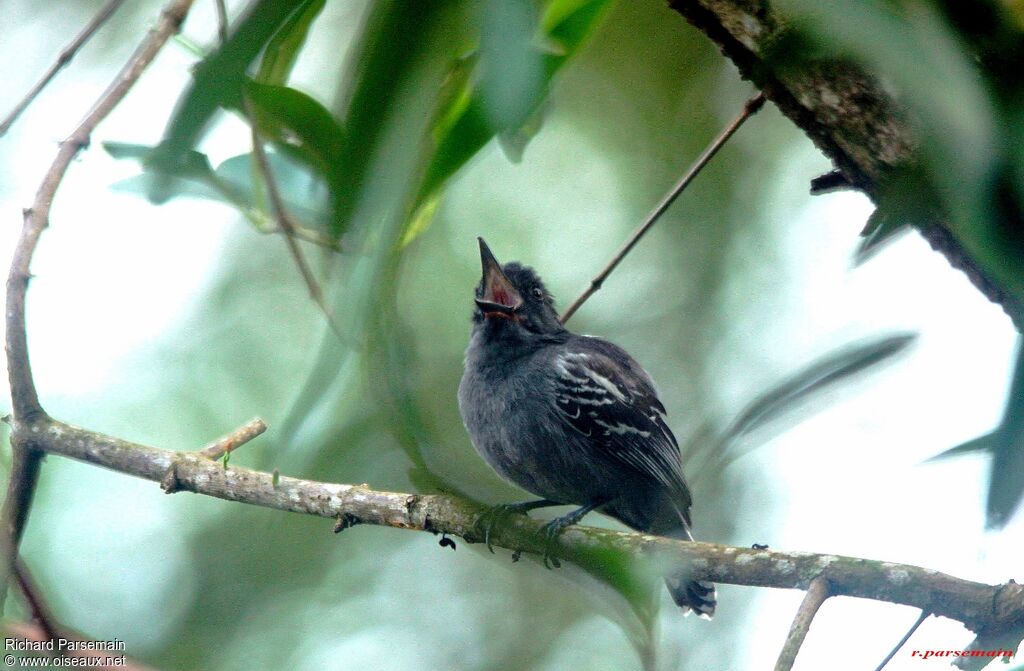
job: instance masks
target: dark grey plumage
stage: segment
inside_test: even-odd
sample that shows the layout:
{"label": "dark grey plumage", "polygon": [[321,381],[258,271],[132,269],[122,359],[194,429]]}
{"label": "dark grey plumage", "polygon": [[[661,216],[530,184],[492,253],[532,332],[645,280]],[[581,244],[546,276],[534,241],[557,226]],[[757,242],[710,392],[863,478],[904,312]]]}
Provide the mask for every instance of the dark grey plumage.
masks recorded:
{"label": "dark grey plumage", "polygon": [[[682,474],[679,446],[665,420],[665,408],[659,400],[650,376],[620,347],[599,338],[573,334],[560,324],[551,296],[534,270],[514,262],[501,266],[480,238],[483,277],[476,291],[476,309],[459,392],[460,410],[472,442],[484,459],[505,479],[551,502],[595,508],[637,530],[691,541],[689,510],[692,499]],[[665,578],[674,601],[680,606],[710,617],[715,609],[715,589],[710,583],[690,580],[681,574]]]}

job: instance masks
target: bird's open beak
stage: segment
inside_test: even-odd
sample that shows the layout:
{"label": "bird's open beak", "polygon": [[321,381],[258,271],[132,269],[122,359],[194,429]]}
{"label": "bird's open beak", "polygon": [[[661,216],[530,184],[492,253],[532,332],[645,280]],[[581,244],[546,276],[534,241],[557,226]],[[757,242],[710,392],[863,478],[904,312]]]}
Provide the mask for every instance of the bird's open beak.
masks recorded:
{"label": "bird's open beak", "polygon": [[481,297],[476,299],[476,304],[486,316],[492,316],[511,317],[523,302],[522,297],[503,272],[500,265],[482,238],[478,238],[481,257],[483,293]]}

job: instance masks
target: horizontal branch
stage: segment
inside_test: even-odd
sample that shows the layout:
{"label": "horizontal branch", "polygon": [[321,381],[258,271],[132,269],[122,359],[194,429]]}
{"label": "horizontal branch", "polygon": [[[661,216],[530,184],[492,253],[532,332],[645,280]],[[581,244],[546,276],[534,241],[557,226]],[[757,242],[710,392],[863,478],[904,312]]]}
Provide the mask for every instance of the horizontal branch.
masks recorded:
{"label": "horizontal branch", "polygon": [[[563,532],[552,554],[583,565],[606,552],[621,552],[653,561],[687,563],[694,579],[746,586],[805,589],[819,576],[827,577],[830,595],[845,595],[909,605],[962,622],[974,631],[1011,631],[1024,625],[1024,586],[1015,583],[991,585],[964,580],[932,570],[908,565],[833,555],[752,549],[697,542],[685,542],[648,535],[576,526]],[[451,495],[424,495],[377,491],[363,485],[325,483],[282,476],[217,463],[196,453],[172,451],[136,444],[68,425],[44,415],[16,428],[34,448],[157,482],[168,492],[186,490],[227,500],[339,520],[339,529],[361,523],[459,536],[469,542],[482,542],[478,521],[485,508]],[[540,555],[545,550],[539,522],[515,515],[490,534],[493,546]]]}

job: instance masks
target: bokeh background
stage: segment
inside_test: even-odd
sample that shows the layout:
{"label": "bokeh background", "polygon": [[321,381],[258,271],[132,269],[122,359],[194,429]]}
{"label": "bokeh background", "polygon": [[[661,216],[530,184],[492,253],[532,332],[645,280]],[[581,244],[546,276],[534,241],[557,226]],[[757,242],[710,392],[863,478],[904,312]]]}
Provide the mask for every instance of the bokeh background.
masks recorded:
{"label": "bokeh background", "polygon": [[[484,235],[499,258],[533,264],[565,307],[753,91],[703,36],[657,0],[612,3],[583,47],[554,77],[537,131],[520,155],[492,140],[447,183],[430,226],[394,256],[383,255],[388,207],[410,169],[400,152],[412,121],[385,131],[397,150],[380,151],[366,173],[379,190],[366,198],[339,254],[305,246],[347,340],[334,336],[308,293],[280,236],[261,233],[232,206],[188,194],[157,205],[140,194],[138,162],[113,158],[102,142],[158,144],[197,57],[216,42],[214,3],[197,3],[180,40],[169,45],[69,171],[36,258],[29,300],[29,346],[42,402],[54,417],[134,441],[191,450],[258,414],[272,427],[231,462],[301,477],[407,492],[445,485],[490,503],[523,499],[476,457],[460,422],[455,398],[479,265],[474,236]],[[926,459],[992,429],[1000,419],[1013,362],[1016,334],[1009,320],[915,234],[904,235],[859,267],[851,261],[872,204],[858,193],[808,196],[808,181],[831,167],[806,137],[769,105],[745,126],[570,324],[623,345],[652,373],[687,455],[697,537],[717,542],[853,555],[917,564],[981,582],[1019,578],[1021,515],[1000,531],[984,531],[988,458],[978,453],[931,463]],[[329,522],[185,494],[165,496],[158,486],[52,456],[48,458],[23,551],[60,621],[95,639],[122,638],[129,655],[161,669],[639,669],[635,632],[621,599],[569,569],[553,572],[460,542],[454,553],[430,535],[359,526],[335,537]],[[124,6],[0,143],[0,242],[7,259],[22,215],[57,148],[151,24],[160,4],[149,0]],[[659,669],[763,669],[773,664],[802,593],[721,586],[718,616],[711,623],[679,617],[664,594],[655,632]],[[918,333],[910,349],[802,405],[788,420],[752,437],[743,457],[725,459],[701,450],[700,431],[725,425],[759,394],[828,354],[893,334]],[[911,608],[839,598],[824,605],[796,668],[872,669],[918,616]],[[0,113],[10,108],[101,3],[5,1]],[[329,2],[318,17],[288,83],[342,115],[347,70],[372,2]],[[910,649],[961,649],[973,636],[954,622],[928,620],[890,668],[945,668],[909,658]],[[221,113],[199,147],[215,164],[250,150],[249,130],[236,114]],[[428,65],[453,49],[441,33],[415,54]],[[412,120],[424,116],[412,84],[400,109]],[[297,188],[291,198],[316,203],[318,194]]]}

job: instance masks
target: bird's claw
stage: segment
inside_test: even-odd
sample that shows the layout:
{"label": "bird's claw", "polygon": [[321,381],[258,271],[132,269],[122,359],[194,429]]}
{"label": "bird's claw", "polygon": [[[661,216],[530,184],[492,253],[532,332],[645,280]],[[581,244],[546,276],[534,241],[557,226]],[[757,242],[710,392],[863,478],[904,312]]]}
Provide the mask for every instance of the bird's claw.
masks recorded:
{"label": "bird's claw", "polygon": [[516,514],[526,515],[534,506],[530,505],[533,502],[523,503],[501,504],[492,507],[479,516],[475,525],[483,535],[485,546],[490,553],[494,554],[491,537],[494,529],[501,520],[511,515]]}
{"label": "bird's claw", "polygon": [[551,521],[542,527],[542,533],[544,540],[543,565],[548,569],[561,568],[561,564],[558,558],[552,554],[552,550],[556,544],[559,535],[567,525],[560,518]]}
{"label": "bird's claw", "polygon": [[554,519],[543,526],[541,531],[545,540],[543,559],[544,566],[549,569],[562,567],[560,561],[551,553],[556,544],[558,537],[565,529],[578,523],[590,512],[600,507],[605,503],[600,501],[591,503],[571,512],[564,516]]}

